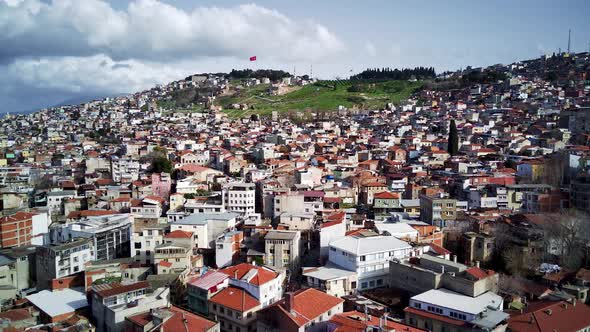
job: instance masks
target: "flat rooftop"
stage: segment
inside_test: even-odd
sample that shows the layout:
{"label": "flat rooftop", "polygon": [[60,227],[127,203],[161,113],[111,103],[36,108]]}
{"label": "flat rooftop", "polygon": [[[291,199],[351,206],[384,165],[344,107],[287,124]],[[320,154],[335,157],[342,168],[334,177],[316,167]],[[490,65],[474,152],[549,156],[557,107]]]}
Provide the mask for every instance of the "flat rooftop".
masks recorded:
{"label": "flat rooftop", "polygon": [[82,288],[77,289],[66,289],[55,291],[44,290],[38,293],[33,294],[26,297],[32,304],[51,317],[55,317],[64,314],[71,313],[77,310],[88,306],[87,298]]}

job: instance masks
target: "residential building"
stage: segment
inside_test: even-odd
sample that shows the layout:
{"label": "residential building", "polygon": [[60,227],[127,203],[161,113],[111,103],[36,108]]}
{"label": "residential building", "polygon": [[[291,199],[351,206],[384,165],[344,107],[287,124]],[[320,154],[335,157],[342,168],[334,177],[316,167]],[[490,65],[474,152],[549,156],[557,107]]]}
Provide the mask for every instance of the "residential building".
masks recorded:
{"label": "residential building", "polygon": [[413,252],[412,246],[408,243],[391,236],[382,236],[376,235],[372,236],[354,235],[333,241],[330,245],[329,258],[330,262],[347,270],[356,272],[358,276],[358,289],[363,290],[385,286],[387,282],[389,270],[389,263],[392,258],[396,258],[401,259],[410,256]]}
{"label": "residential building", "polygon": [[508,327],[509,331],[520,332],[540,332],[549,330],[566,331],[587,331],[590,327],[590,306],[582,303],[569,303],[565,301],[542,301],[530,303],[519,313],[512,315],[508,320]]}
{"label": "residential building", "polygon": [[227,212],[225,213],[196,213],[176,221],[170,224],[170,231],[180,230],[189,231],[193,233],[198,248],[214,249],[217,238],[227,230],[235,227],[237,221],[238,213]]}
{"label": "residential building", "polygon": [[131,237],[133,225],[132,218],[127,214],[96,216],[88,217],[80,221],[62,225],[51,230],[53,243],[64,242],[79,238],[88,238],[92,239],[93,258],[97,260],[105,260],[124,257],[129,257],[131,254]]}
{"label": "residential building", "polygon": [[61,278],[66,277],[79,272],[84,271],[86,263],[95,260],[95,256],[96,252],[93,240],[88,238],[78,238],[78,239],[63,243],[37,247],[36,256],[37,289],[48,289],[52,279]]}
{"label": "residential building", "polygon": [[258,312],[257,331],[264,332],[274,332],[282,331],[293,332],[316,331],[326,330],[329,321],[333,316],[343,312],[343,304],[344,300],[313,288],[309,288],[293,293],[291,292],[286,294],[285,299],[263,309]]}
{"label": "residential building", "polygon": [[222,268],[228,266],[237,261],[238,257],[240,253],[240,247],[242,243],[244,235],[242,231],[229,231],[219,236],[216,241],[215,250],[215,261],[218,268]]}
{"label": "residential building", "polygon": [[223,196],[225,211],[234,212],[244,215],[254,214],[256,205],[255,199],[256,185],[253,183],[230,183],[223,186]]}
{"label": "residential building", "polygon": [[443,197],[435,197],[424,195],[420,195],[420,216],[421,220],[429,224],[441,227],[445,227],[447,223],[456,220],[456,214],[457,200]]}
{"label": "residential building", "polygon": [[355,294],[358,286],[358,277],[356,272],[347,270],[331,264],[319,267],[304,267],[302,273],[307,286],[320,290],[330,295],[341,297],[347,295]]}
{"label": "residential building", "polygon": [[9,248],[13,247],[26,246],[31,244],[33,236],[33,216],[36,214],[24,212],[18,212],[12,215],[0,218],[0,248]]}
{"label": "residential building", "polygon": [[155,308],[145,312],[125,317],[125,331],[130,332],[154,332],[177,331],[214,332],[220,332],[220,324],[175,306],[168,307]]}
{"label": "residential building", "polygon": [[408,260],[399,260],[395,259],[390,262],[389,285],[391,287],[405,290],[414,295],[422,293],[432,289],[445,288],[468,296],[475,297],[489,291],[494,292],[498,292],[498,287],[499,275],[493,271],[489,270],[485,270],[478,267],[468,267],[459,263],[434,256],[425,254],[419,257],[413,257]]}
{"label": "residential building", "polygon": [[134,260],[143,264],[152,264],[155,250],[156,247],[164,242],[164,234],[168,227],[168,225],[159,223],[155,220],[151,219],[134,219],[134,227],[132,237],[133,248],[131,252],[134,258]]}
{"label": "residential building", "polygon": [[370,315],[354,310],[356,311],[349,311],[334,315],[327,324],[327,331],[330,332],[340,331],[359,332],[372,331],[376,330],[391,331],[424,332],[426,332],[426,330],[421,329],[410,326],[389,318],[385,315],[380,317],[378,316]]}
{"label": "residential building", "polygon": [[117,332],[126,330],[126,317],[130,317],[136,314],[141,313],[155,309],[168,306],[169,302],[170,291],[168,287],[163,287],[153,290],[147,281],[141,281],[128,284],[110,283],[92,286],[89,297],[91,302],[92,314],[96,321],[96,330]]}
{"label": "residential building", "polygon": [[211,297],[229,286],[229,276],[224,273],[216,271],[207,271],[201,275],[190,279],[187,283],[187,287],[188,307],[195,312],[206,317],[209,317],[209,301]]}
{"label": "residential building", "polygon": [[300,261],[301,235],[300,231],[287,231],[271,230],[264,236],[265,246],[265,263],[271,267],[284,268],[288,268],[293,273],[298,274],[298,270]]}
{"label": "residential building", "polygon": [[0,251],[0,306],[6,301],[19,297],[22,298],[35,286],[36,276],[36,248],[31,246],[29,247],[22,247],[4,250]]}
{"label": "residential building", "polygon": [[409,305],[405,310],[405,323],[409,325],[434,332],[451,331],[488,331],[501,332],[506,330],[509,315],[503,312],[503,298],[491,292],[487,292],[475,297],[468,296],[441,288],[431,290],[411,297]]}

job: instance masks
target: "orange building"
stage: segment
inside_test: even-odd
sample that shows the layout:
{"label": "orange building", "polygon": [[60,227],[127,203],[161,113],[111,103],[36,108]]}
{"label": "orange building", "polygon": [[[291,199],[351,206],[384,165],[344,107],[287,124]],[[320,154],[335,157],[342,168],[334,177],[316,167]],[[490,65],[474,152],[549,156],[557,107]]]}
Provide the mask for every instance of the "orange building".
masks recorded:
{"label": "orange building", "polygon": [[34,213],[18,212],[16,214],[0,218],[0,248],[8,248],[29,245],[31,244],[32,234],[32,217],[36,215]]}

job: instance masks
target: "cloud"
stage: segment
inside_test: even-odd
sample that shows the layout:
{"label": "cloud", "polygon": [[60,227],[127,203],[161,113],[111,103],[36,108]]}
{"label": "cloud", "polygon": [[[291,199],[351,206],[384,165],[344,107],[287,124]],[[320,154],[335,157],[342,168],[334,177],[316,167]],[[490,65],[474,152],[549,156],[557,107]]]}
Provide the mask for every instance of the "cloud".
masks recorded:
{"label": "cloud", "polygon": [[50,57],[38,59],[17,59],[7,67],[7,75],[11,81],[35,88],[44,88],[76,93],[90,91],[114,93],[124,92],[134,92],[149,88],[155,84],[168,82],[185,77],[190,70],[190,66],[166,65],[145,61],[129,60],[124,63],[119,63],[104,55],[97,55],[86,57]]}
{"label": "cloud", "polygon": [[344,43],[326,27],[310,20],[293,19],[275,10],[252,4],[229,7],[198,7],[186,10],[155,0],[133,0],[126,8],[116,9],[104,0],[0,0],[0,104],[4,110],[17,110],[47,105],[76,94],[100,95],[140,91],[158,84],[180,79],[196,72],[224,71],[249,65],[248,56],[256,55],[265,67],[286,69],[284,64],[328,64],[334,56],[346,50]]}
{"label": "cloud", "polygon": [[377,55],[377,51],[375,46],[373,43],[369,42],[368,41],[365,45],[365,49],[368,54],[373,57],[374,57]]}
{"label": "cloud", "polygon": [[54,0],[49,4],[36,0],[1,0],[0,8],[0,60],[7,62],[23,56],[87,56],[104,54],[116,60],[139,59],[158,61],[213,56],[231,56],[240,58],[255,55],[262,59],[267,58],[295,61],[319,60],[335,54],[344,49],[343,43],[324,26],[308,20],[294,20],[277,11],[253,4],[227,8],[213,7],[199,7],[188,11],[154,0],[138,0],[130,3],[125,10],[115,10],[109,3],[98,0]]}

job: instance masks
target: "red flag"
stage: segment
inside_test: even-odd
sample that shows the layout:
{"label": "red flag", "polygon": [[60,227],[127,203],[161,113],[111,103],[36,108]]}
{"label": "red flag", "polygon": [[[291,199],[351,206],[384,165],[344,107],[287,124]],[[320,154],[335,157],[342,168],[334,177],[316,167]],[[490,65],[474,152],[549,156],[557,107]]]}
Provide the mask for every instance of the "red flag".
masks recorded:
{"label": "red flag", "polygon": [[256,56],[252,56],[248,59],[251,61],[256,61],[257,60]]}

